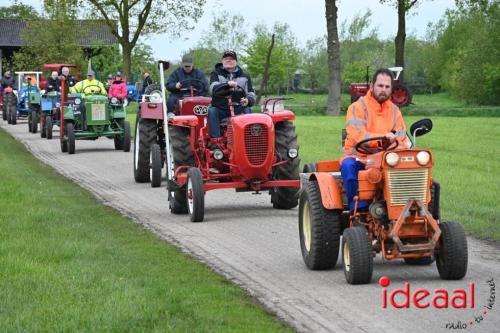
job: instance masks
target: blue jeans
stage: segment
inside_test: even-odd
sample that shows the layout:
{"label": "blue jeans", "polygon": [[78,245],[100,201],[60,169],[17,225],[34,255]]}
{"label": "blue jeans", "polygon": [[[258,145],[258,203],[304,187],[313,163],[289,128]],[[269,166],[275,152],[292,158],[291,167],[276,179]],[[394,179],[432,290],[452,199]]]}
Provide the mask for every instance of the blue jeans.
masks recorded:
{"label": "blue jeans", "polygon": [[[230,117],[230,110],[226,110],[222,109],[212,106],[210,106],[208,110],[208,117],[209,133],[211,138],[216,138],[221,137],[220,128],[220,124],[222,119]],[[249,107],[237,106],[234,111],[235,115],[252,113]]]}
{"label": "blue jeans", "polygon": [[167,100],[167,112],[169,113],[173,113],[176,105],[178,101],[180,98],[179,96],[174,94],[170,94]]}
{"label": "blue jeans", "polygon": [[[355,160],[355,158],[347,158],[343,160],[340,170],[342,175],[343,185],[346,192],[348,200],[349,208],[351,212],[354,210],[354,196],[358,195],[358,172],[365,169],[364,165],[360,162]],[[366,201],[358,201],[358,209],[361,208],[367,207],[369,203]]]}

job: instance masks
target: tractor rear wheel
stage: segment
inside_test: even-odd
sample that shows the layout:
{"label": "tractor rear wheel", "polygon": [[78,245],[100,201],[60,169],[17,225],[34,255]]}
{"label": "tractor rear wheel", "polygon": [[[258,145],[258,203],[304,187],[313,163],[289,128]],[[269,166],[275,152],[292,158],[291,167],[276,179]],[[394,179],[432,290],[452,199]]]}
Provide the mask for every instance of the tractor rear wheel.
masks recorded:
{"label": "tractor rear wheel", "polygon": [[35,134],[37,133],[38,126],[37,117],[37,112],[38,111],[34,110],[32,111],[31,112],[31,132]]}
{"label": "tractor rear wheel", "polygon": [[159,187],[161,184],[162,170],[161,149],[159,145],[157,144],[153,144],[151,148],[150,159],[150,163],[151,165],[150,170],[151,186],[154,187]]}
{"label": "tractor rear wheel", "polygon": [[123,138],[122,147],[124,152],[130,152],[131,144],[131,131],[130,124],[128,121],[124,121],[124,125],[123,127],[124,131]]}
{"label": "tractor rear wheel", "polygon": [[7,111],[6,111],[7,109],[5,103],[2,108],[2,116],[4,121],[7,121]]}
{"label": "tractor rear wheel", "polygon": [[316,164],[314,163],[306,163],[303,168],[303,173],[309,173],[316,172]]}
{"label": "tractor rear wheel", "polygon": [[69,122],[66,125],[67,137],[68,153],[70,154],[74,154],[75,152],[75,141],[74,124]]}
{"label": "tractor rear wheel", "polygon": [[392,89],[392,93],[391,98],[392,102],[396,104],[399,107],[404,107],[410,105],[412,101],[412,95],[410,91],[405,85],[401,84],[396,84]]}
{"label": "tractor rear wheel", "polygon": [[[161,98],[162,94],[161,84],[152,84],[150,85],[148,85],[145,90],[144,95],[158,95],[159,98]],[[145,97],[148,99],[149,99],[149,97]]]}
{"label": "tractor rear wheel", "polygon": [[340,238],[341,233],[340,216],[341,212],[324,208],[321,198],[320,190],[317,181],[313,180],[304,182],[303,190],[300,196],[299,205],[299,234],[302,256],[307,267],[312,270],[319,270],[330,269],[334,267],[338,259]]}
{"label": "tractor rear wheel", "polygon": [[201,171],[197,167],[193,167],[188,170],[187,184],[186,195],[186,199],[191,222],[202,222],[204,218],[204,194],[203,177]]}
{"label": "tractor rear wheel", "polygon": [[444,222],[440,224],[441,234],[439,242],[440,247],[436,254],[436,263],[440,277],[445,280],[457,280],[461,279],[466,275],[468,263],[468,252],[467,241],[464,229],[460,223],[454,222]]}
{"label": "tractor rear wheel", "polygon": [[[47,115],[45,118],[45,125],[43,130],[47,139],[52,139],[53,135],[53,128],[52,117],[51,115]],[[41,130],[42,132],[42,129]]]}
{"label": "tractor rear wheel", "polygon": [[371,281],[373,270],[373,262],[371,242],[365,227],[352,227],[344,230],[343,234],[342,249],[342,255],[345,278],[349,284],[365,284]]}
{"label": "tractor rear wheel", "polygon": [[[297,136],[294,125],[288,121],[276,123],[275,132],[275,146],[276,152],[281,161],[285,160],[288,162],[274,168],[273,173],[273,180],[299,180],[299,169],[300,159],[298,155],[299,146],[297,140]],[[298,205],[299,187],[276,187],[270,190],[271,200],[274,208],[281,209],[290,209],[295,207]],[[297,156],[294,158],[289,157],[289,151],[295,148]]]}
{"label": "tractor rear wheel", "polygon": [[135,181],[141,183],[150,182],[150,151],[151,147],[157,140],[157,124],[156,120],[144,119],[140,118],[140,112],[137,113],[134,142],[134,175]]}
{"label": "tractor rear wheel", "polygon": [[[194,157],[191,149],[189,137],[189,130],[178,126],[169,126],[170,147],[173,160],[174,168],[181,166],[194,166]],[[172,213],[177,214],[183,214],[188,213],[188,210],[186,196],[186,186],[180,187],[172,191],[169,190],[169,206]],[[167,169],[167,173],[172,171]]]}

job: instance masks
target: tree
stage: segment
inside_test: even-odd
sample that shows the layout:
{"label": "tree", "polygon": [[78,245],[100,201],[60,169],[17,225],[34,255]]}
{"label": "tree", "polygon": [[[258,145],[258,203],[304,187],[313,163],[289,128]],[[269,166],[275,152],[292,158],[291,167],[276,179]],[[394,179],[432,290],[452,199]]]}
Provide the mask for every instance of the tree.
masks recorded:
{"label": "tree", "polygon": [[240,59],[247,67],[249,73],[255,86],[259,85],[262,91],[262,80],[267,57],[271,43],[273,33],[275,36],[275,41],[270,59],[269,70],[269,81],[268,86],[271,90],[279,92],[282,88],[287,89],[293,74],[296,70],[299,62],[299,53],[296,38],[290,30],[289,26],[285,23],[280,23],[276,22],[271,30],[265,24],[259,24],[254,27],[253,37],[248,44],[246,51],[246,55],[242,55]]}
{"label": "tree", "polygon": [[123,56],[123,73],[127,78],[131,72],[131,65],[132,52],[138,41],[139,37],[143,37],[155,33],[167,32],[173,36],[178,36],[184,30],[191,28],[190,24],[191,20],[195,21],[202,15],[202,8],[207,0],[89,0],[88,3],[89,14],[93,16],[98,15],[103,18],[110,29],[112,34],[116,37],[122,48]]}
{"label": "tree", "polygon": [[340,48],[337,24],[337,16],[338,8],[335,0],[325,0],[326,8],[327,34],[328,69],[329,74],[328,87],[328,94],[327,113],[331,115],[339,115],[341,106],[341,77]]}
{"label": "tree", "polygon": [[246,40],[247,33],[245,29],[245,21],[243,16],[239,14],[231,14],[227,11],[223,11],[214,15],[208,31],[204,32],[199,46],[210,49],[216,49],[221,53],[225,50],[233,50],[238,53],[242,50],[242,46]]}
{"label": "tree", "polygon": [[305,72],[305,76],[304,80],[306,87],[310,88],[312,93],[319,91],[326,91],[328,84],[328,73],[325,69],[327,65],[327,55],[326,36],[313,39],[306,42],[306,46],[302,51],[301,69]]}
{"label": "tree", "polygon": [[[395,66],[405,67],[405,51],[406,29],[406,15],[411,9],[417,5],[418,0],[380,0],[381,4],[388,3],[396,8],[398,13],[398,28],[397,33],[395,39]],[[404,82],[404,70],[399,77],[400,82]]]}
{"label": "tree", "polygon": [[0,6],[0,19],[34,19],[39,18],[39,15],[33,6],[28,5],[24,4],[17,0],[13,0],[11,6]]}

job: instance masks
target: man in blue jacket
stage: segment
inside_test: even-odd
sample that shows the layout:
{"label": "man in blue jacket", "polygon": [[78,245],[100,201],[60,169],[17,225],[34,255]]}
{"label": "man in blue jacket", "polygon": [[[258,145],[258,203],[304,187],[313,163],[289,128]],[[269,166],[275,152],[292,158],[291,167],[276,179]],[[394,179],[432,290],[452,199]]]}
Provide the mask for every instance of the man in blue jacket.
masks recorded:
{"label": "man in blue jacket", "polygon": [[220,128],[220,123],[222,119],[230,116],[230,109],[228,100],[225,96],[231,95],[233,101],[238,103],[234,110],[235,115],[250,113],[250,107],[255,104],[256,96],[249,75],[242,70],[238,65],[236,52],[227,49],[222,56],[222,63],[215,64],[215,71],[211,73],[210,82],[210,89],[212,93],[212,100],[211,105],[208,110],[208,118],[210,138],[209,149],[217,149],[221,135]]}
{"label": "man in blue jacket", "polygon": [[171,93],[167,101],[167,113],[173,113],[178,100],[185,96],[190,94],[189,88],[192,86],[194,89],[194,96],[206,96],[208,91],[208,82],[203,72],[194,67],[192,55],[187,54],[183,56],[181,67],[177,68],[170,76],[166,85],[167,90]]}

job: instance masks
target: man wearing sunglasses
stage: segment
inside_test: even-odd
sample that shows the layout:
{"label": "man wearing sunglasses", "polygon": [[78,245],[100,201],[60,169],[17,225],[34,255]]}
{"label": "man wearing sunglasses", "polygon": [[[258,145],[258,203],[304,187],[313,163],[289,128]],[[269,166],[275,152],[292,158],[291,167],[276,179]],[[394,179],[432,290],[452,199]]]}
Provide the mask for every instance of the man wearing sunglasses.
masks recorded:
{"label": "man wearing sunglasses", "polygon": [[190,96],[190,87],[193,87],[194,96],[206,96],[208,91],[208,82],[203,72],[196,68],[194,68],[193,59],[191,55],[187,54],[182,57],[181,67],[177,68],[170,76],[166,85],[167,90],[170,92],[167,102],[167,110],[169,113],[173,113],[178,100],[185,96]]}

